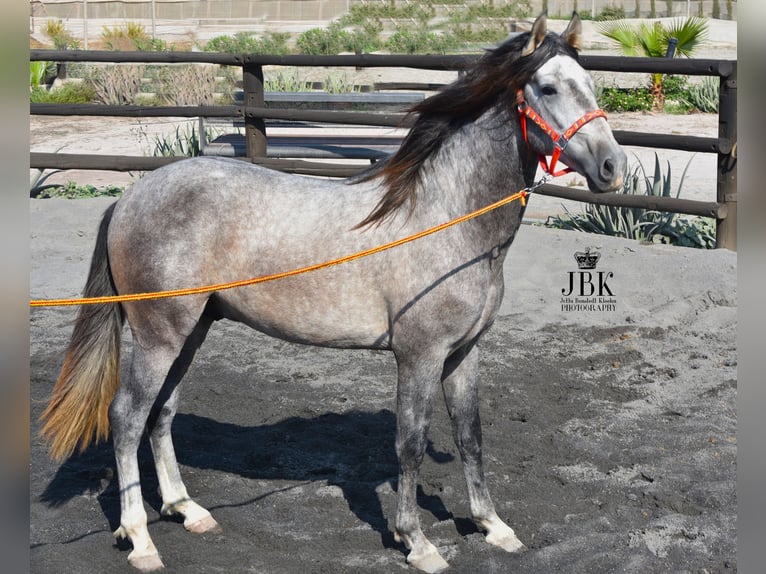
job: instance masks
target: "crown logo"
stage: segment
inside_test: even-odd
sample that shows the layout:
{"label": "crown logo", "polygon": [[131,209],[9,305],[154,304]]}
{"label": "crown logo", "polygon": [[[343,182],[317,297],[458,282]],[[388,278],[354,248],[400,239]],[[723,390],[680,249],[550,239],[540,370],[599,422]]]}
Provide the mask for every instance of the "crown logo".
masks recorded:
{"label": "crown logo", "polygon": [[575,252],[574,257],[577,262],[579,269],[589,270],[591,269],[595,269],[598,261],[599,261],[601,255],[598,251],[591,252],[588,246],[584,252]]}

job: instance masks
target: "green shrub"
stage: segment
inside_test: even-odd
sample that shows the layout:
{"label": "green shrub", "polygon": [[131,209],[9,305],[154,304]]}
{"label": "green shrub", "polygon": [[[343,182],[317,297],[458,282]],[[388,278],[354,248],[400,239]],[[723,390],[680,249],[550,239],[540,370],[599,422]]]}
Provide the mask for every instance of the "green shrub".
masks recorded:
{"label": "green shrub", "polygon": [[666,75],[662,83],[664,92],[665,102],[663,110],[667,113],[687,113],[695,111],[707,113],[717,113],[719,100],[719,78],[705,76],[699,82],[691,83],[686,76],[680,76]]}
{"label": "green shrub", "polygon": [[398,3],[393,0],[387,0],[382,2],[366,3],[360,3],[356,2],[351,5],[348,14],[341,18],[340,22],[342,26],[360,25],[370,20],[393,19],[401,19],[414,20],[420,25],[425,26],[435,15],[433,1]]}
{"label": "green shrub", "polygon": [[253,33],[245,32],[238,32],[233,36],[227,35],[217,36],[211,39],[204,44],[200,46],[202,50],[206,52],[225,53],[253,53],[252,45],[257,41]]}
{"label": "green shrub", "polygon": [[[486,1],[474,3],[467,3],[456,0],[427,0],[423,2],[399,2],[391,0],[376,2],[356,2],[351,5],[349,12],[339,20],[338,27],[355,27],[355,31],[348,33],[364,38],[363,42],[351,40],[355,46],[347,47],[348,51],[360,53],[384,48],[395,53],[443,53],[478,44],[493,44],[504,40],[508,34],[507,24],[509,18],[527,17],[532,12],[529,0],[517,0],[513,2],[498,2]],[[399,25],[385,45],[379,38],[382,27],[381,20],[392,20]],[[448,10],[446,21],[440,22],[437,31],[433,23],[437,5],[454,5]]]}
{"label": "green shrub", "polygon": [[611,5],[605,7],[597,16],[595,19],[598,21],[621,20],[626,18],[624,7],[622,5],[618,7]]}
{"label": "green shrub", "polygon": [[441,34],[425,30],[415,29],[400,29],[390,36],[385,45],[386,49],[395,54],[425,54],[444,53],[454,48],[456,43],[453,37],[447,34]]}
{"label": "green shrub", "polygon": [[384,45],[380,38],[383,27],[379,20],[370,20],[360,25],[350,33],[349,37],[348,50],[356,54],[369,53],[379,50]]}
{"label": "green shrub", "polygon": [[141,51],[151,51],[156,52],[169,51],[173,51],[173,47],[167,44],[167,42],[158,38],[146,38],[144,39],[135,39],[134,42],[136,50]]}
{"label": "green shrub", "polygon": [[290,39],[290,34],[281,32],[268,32],[260,37],[254,32],[239,32],[231,36],[227,35],[219,36],[211,39],[201,47],[203,51],[210,52],[237,53],[284,55],[290,53],[290,49],[288,43]]}
{"label": "green shrub", "polygon": [[123,188],[111,185],[99,188],[89,184],[83,185],[79,185],[70,180],[65,185],[48,185],[34,189],[30,192],[31,197],[40,199],[51,198],[78,199],[82,198],[103,197],[117,197],[121,196],[123,192]]}
{"label": "green shrub", "polygon": [[689,105],[685,102],[673,100],[666,100],[663,104],[663,113],[671,115],[684,115],[694,111],[694,108]]}
{"label": "green shrub", "polygon": [[695,107],[688,103],[686,96],[689,89],[689,82],[687,76],[664,75],[661,84],[662,87],[663,111],[670,114],[677,113],[682,114],[690,112]]}
{"label": "green shrub", "polygon": [[689,88],[689,81],[687,76],[669,75],[665,75],[662,82],[663,90],[666,98],[677,99],[685,94]]}
{"label": "green shrub", "polygon": [[458,23],[449,25],[447,34],[443,35],[447,45],[446,50],[454,50],[459,48],[477,44],[493,44],[501,42],[509,35],[504,23],[496,22],[497,23],[484,25],[474,24]]}
{"label": "green shrub", "polygon": [[33,88],[30,93],[30,102],[35,103],[55,103],[68,104],[91,103],[95,102],[97,98],[96,92],[93,86],[88,82],[67,82],[58,87],[48,90],[41,86]]}
{"label": "green shrub", "polygon": [[531,12],[531,5],[527,0],[507,3],[496,3],[484,1],[479,3],[467,4],[465,11],[457,11],[450,16],[450,22],[455,23],[468,23],[475,22],[479,19],[497,19],[506,20],[512,18],[520,18],[527,17]]}
{"label": "green shrub", "polygon": [[599,106],[606,111],[620,112],[637,111],[648,111],[652,110],[654,100],[651,91],[647,88],[597,87],[596,93]]}
{"label": "green shrub", "polygon": [[338,22],[333,22],[326,28],[314,28],[306,31],[299,35],[296,44],[300,53],[308,55],[335,55],[345,51],[350,51],[353,46],[351,34],[340,26]]}
{"label": "green shrub", "polygon": [[383,45],[380,36],[382,25],[379,21],[373,20],[364,23],[354,29],[346,29],[338,22],[332,22],[327,29],[310,29],[299,36],[296,43],[299,53],[313,55],[333,55],[343,52],[350,52],[359,54],[372,52],[380,49]]}

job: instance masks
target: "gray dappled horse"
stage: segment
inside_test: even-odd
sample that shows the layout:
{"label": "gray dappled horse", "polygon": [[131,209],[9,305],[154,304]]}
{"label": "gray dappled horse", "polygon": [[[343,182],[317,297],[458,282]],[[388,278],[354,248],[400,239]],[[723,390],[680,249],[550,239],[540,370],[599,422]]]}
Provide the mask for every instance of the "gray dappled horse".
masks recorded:
{"label": "gray dappled horse", "polygon": [[[45,413],[43,430],[53,457],[61,459],[112,433],[120,488],[121,524],[115,534],[131,539],[130,564],[145,572],[164,567],[149,534],[140,485],[137,450],[144,429],[148,431],[161,491],[163,514],[180,513],[188,530],[199,533],[220,528],[209,512],[190,499],[180,476],[170,433],[182,378],[213,321],[224,318],[240,321],[264,333],[294,342],[340,348],[386,349],[394,353],[398,367],[396,449],[400,464],[394,536],[410,550],[406,561],[425,572],[437,572],[448,566],[420,528],[416,502],[416,485],[436,390],[442,388],[467,481],[471,514],[489,542],[513,553],[526,548],[496,513],[483,473],[477,391],[477,341],[492,323],[503,297],[503,261],[519,227],[524,207],[518,201],[442,232],[353,263],[251,287],[167,299],[81,307],[62,370]],[[397,154],[361,176],[343,182],[297,177],[229,159],[199,158],[173,163],[142,178],[106,211],[100,228],[85,292],[86,296],[148,292],[227,282],[302,267],[382,244],[462,215],[532,184],[539,155],[554,152],[552,137],[597,108],[592,80],[576,60],[580,44],[580,19],[575,15],[561,36],[548,32],[544,15],[537,19],[530,33],[520,34],[487,53],[458,81],[415,107],[416,122]],[[559,148],[561,161],[584,176],[595,193],[620,188],[627,162],[602,115],[596,115]],[[119,346],[124,319],[129,323],[134,343],[129,377],[119,381]],[[542,120],[520,130],[520,108],[533,109]]]}

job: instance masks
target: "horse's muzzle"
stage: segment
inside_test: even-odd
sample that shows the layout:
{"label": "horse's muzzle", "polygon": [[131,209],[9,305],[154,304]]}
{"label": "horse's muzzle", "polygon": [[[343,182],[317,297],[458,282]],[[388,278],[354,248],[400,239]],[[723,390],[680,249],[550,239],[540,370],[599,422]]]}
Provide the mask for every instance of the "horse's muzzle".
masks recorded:
{"label": "horse's muzzle", "polygon": [[603,158],[602,158],[598,167],[598,172],[596,180],[589,178],[589,186],[592,191],[597,192],[609,192],[618,190],[623,186],[627,172],[627,156],[621,148],[617,147]]}

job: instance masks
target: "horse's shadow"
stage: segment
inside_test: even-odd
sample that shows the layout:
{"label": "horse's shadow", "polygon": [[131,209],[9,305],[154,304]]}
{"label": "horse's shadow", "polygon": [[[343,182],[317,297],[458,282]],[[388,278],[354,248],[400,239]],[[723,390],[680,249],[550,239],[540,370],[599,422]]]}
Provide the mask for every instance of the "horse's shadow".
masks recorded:
{"label": "horse's shadow", "polygon": [[[221,422],[192,414],[177,414],[173,424],[175,449],[180,464],[201,469],[212,469],[254,479],[298,481],[323,481],[340,488],[351,511],[380,535],[384,547],[400,547],[395,541],[375,488],[388,481],[396,489],[398,465],[394,444],[396,424],[394,412],[384,409],[376,412],[356,411],[324,414],[313,418],[291,417],[275,423],[251,427]],[[98,500],[113,531],[119,526],[119,491],[114,470],[114,453],[110,444],[100,444],[72,457],[62,464],[40,497],[41,502],[58,507],[79,494],[98,492]],[[139,450],[142,488],[145,501],[158,512],[162,505],[148,441],[144,439]],[[418,487],[418,505],[441,521],[453,518],[438,495],[428,495]],[[430,441],[426,454],[438,464],[454,460],[453,454],[437,452]],[[455,519],[457,528],[465,534],[476,529],[465,520]],[[239,504],[257,503],[258,499],[250,499]]]}

